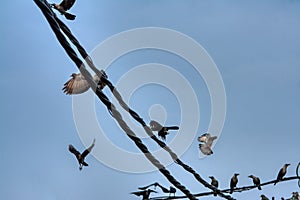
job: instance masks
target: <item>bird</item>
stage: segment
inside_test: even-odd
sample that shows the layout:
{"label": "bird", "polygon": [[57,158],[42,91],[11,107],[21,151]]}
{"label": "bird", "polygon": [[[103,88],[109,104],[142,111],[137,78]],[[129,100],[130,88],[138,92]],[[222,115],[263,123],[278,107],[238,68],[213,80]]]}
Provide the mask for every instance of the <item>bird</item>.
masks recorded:
{"label": "bird", "polygon": [[176,188],[174,188],[174,187],[170,186],[169,194],[169,198],[172,193],[173,195],[174,197],[176,192]]}
{"label": "bird", "polygon": [[[62,89],[64,93],[68,95],[81,94],[87,91],[90,87],[89,83],[81,73],[75,74],[77,73],[72,73],[71,76],[72,78],[65,83],[63,89]],[[95,74],[92,79],[96,82],[98,87],[102,90],[106,85],[104,82],[102,82],[98,75]],[[107,77],[106,73],[102,70],[101,70],[103,77],[107,78]]]}
{"label": "bird", "polygon": [[82,170],[83,166],[88,166],[88,164],[84,161],[86,156],[90,153],[93,148],[95,144],[95,140],[94,138],[93,142],[90,147],[84,150],[82,154],[75,149],[75,147],[72,147],[74,146],[70,144],[69,147],[69,151],[75,155],[78,161],[79,165],[79,170]]}
{"label": "bird", "polygon": [[74,5],[75,1],[76,0],[64,0],[59,4],[54,4],[56,3],[51,4],[52,7],[57,10],[69,20],[73,20],[77,17],[76,16],[67,12],[67,10],[68,10]]}
{"label": "bird", "polygon": [[261,197],[261,200],[269,200],[269,198],[268,198],[263,194],[259,197]]}
{"label": "bird", "polygon": [[230,182],[230,194],[232,194],[234,189],[236,186],[238,182],[238,175],[240,174],[236,173],[235,173],[231,179]]}
{"label": "bird", "polygon": [[148,188],[152,186],[154,186],[154,188],[155,190],[157,186],[160,186],[158,182],[155,182],[155,183],[142,187],[137,188],[141,190],[146,190]]}
{"label": "bird", "polygon": [[289,199],[294,200],[300,200],[300,196],[298,192],[292,192],[292,197]]}
{"label": "bird", "polygon": [[158,136],[164,140],[166,140],[166,135],[170,134],[167,132],[170,130],[177,130],[180,128],[177,126],[167,126],[165,127],[161,125],[161,124],[156,121],[152,120],[151,122],[150,120],[150,127],[152,131],[158,131]]}
{"label": "bird", "polygon": [[[214,178],[214,176],[209,176],[209,177],[211,180],[211,185],[215,187],[216,188],[218,188],[219,184],[217,179]],[[218,193],[214,192],[214,196],[217,196],[217,194]]]}
{"label": "bird", "polygon": [[261,180],[257,177],[253,175],[250,175],[247,177],[252,178],[254,185],[258,187],[258,190],[261,190],[260,181]]}
{"label": "bird", "polygon": [[201,152],[205,155],[209,155],[213,154],[213,152],[211,148],[214,140],[217,139],[217,136],[211,136],[211,134],[209,133],[206,133],[202,134],[202,135],[198,137],[198,141],[203,143],[201,143],[199,144],[199,148]]}
{"label": "bird", "polygon": [[280,181],[281,181],[286,174],[287,170],[287,167],[291,164],[284,164],[282,168],[280,170],[277,176],[276,180],[274,184],[275,185]]}
{"label": "bird", "polygon": [[142,194],[143,198],[142,200],[148,200],[151,193],[153,192],[154,193],[158,193],[156,191],[149,189],[140,191],[132,192],[130,193],[133,194],[137,196],[141,196]]}

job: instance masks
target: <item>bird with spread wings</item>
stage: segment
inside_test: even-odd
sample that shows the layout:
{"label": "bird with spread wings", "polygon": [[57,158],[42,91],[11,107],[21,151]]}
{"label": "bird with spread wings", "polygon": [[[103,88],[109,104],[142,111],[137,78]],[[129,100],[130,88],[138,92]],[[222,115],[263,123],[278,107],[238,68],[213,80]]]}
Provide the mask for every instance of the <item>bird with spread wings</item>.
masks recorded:
{"label": "bird with spread wings", "polygon": [[59,4],[54,4],[56,3],[51,4],[52,7],[57,10],[69,20],[74,20],[76,16],[67,12],[74,4],[75,2],[75,0],[64,0]]}
{"label": "bird with spread wings", "polygon": [[[63,89],[62,89],[64,93],[68,95],[81,94],[87,91],[90,87],[89,83],[88,82],[82,74],[81,73],[75,74],[74,72],[71,76],[72,78],[65,83]],[[98,87],[102,90],[106,85],[106,84],[102,82],[100,77],[95,74],[93,77],[93,79],[97,84]],[[108,78],[107,74],[103,71],[105,70],[101,70],[103,77]]]}
{"label": "bird with spread wings", "polygon": [[79,164],[79,170],[82,170],[83,166],[88,166],[88,165],[85,161],[85,157],[90,153],[93,148],[95,144],[95,139],[94,139],[92,144],[89,148],[85,149],[83,153],[81,153],[78,151],[76,149],[73,145],[70,144],[69,147],[69,151],[76,156],[76,158]]}
{"label": "bird with spread wings", "polygon": [[199,144],[199,148],[201,152],[205,155],[209,155],[213,154],[213,152],[211,148],[214,140],[217,139],[217,136],[211,136],[211,134],[209,133],[206,133],[202,134],[199,138],[198,136],[198,141],[203,143],[201,143]]}

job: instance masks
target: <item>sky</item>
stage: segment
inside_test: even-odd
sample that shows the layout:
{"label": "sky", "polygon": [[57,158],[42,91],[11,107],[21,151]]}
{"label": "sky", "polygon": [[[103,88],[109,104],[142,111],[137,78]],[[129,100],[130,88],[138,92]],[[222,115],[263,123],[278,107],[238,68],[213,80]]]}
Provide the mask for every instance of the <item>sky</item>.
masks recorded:
{"label": "sky", "polygon": [[[68,21],[56,12],[59,17],[67,24],[85,49],[92,54],[96,64],[107,57],[115,48],[109,48],[102,54],[95,54],[98,45],[115,35],[133,29],[147,27],[157,27],[175,31],[187,36],[202,46],[216,65],[226,92],[226,115],[223,130],[218,134],[218,139],[213,149],[214,154],[208,157],[200,158],[197,137],[208,131],[212,114],[211,92],[203,77],[198,74],[192,64],[178,55],[158,49],[145,49],[133,51],[112,60],[106,70],[110,81],[119,88],[121,95],[131,95],[127,102],[147,123],[154,118],[169,125],[182,125],[179,131],[170,133],[167,137],[166,143],[189,140],[185,150],[180,154],[180,159],[195,169],[205,180],[209,181],[208,176],[214,175],[219,181],[220,189],[228,188],[230,179],[234,173],[240,173],[238,186],[252,185],[252,181],[247,176],[251,174],[259,176],[262,182],[273,180],[284,163],[291,163],[286,176],[295,176],[295,170],[299,160],[300,79],[300,1],[294,0],[254,1],[203,1],[189,0],[185,1],[171,0],[142,1],[134,0],[121,1],[93,0],[82,1],[78,0],[69,11],[77,15],[76,21]],[[139,150],[120,128],[100,101],[88,92],[92,99],[87,106],[77,102],[84,94],[73,98],[64,94],[61,89],[71,74],[79,72],[56,39],[43,15],[33,1],[14,2],[5,0],[1,4],[0,21],[2,73],[1,84],[0,141],[2,164],[0,168],[0,194],[3,199],[59,200],[66,199],[78,200],[85,199],[141,199],[129,193],[135,191],[138,187],[158,182],[167,187],[171,186],[166,178],[157,171],[135,173],[126,171],[125,166],[133,167],[143,165],[126,157],[118,156],[102,145],[100,134],[96,129],[81,130],[79,121],[88,125],[93,119],[89,116],[75,117],[78,110],[92,107],[97,121],[103,130],[106,139],[114,146],[130,154],[140,154]],[[235,199],[259,199],[261,194],[277,199],[290,197],[292,192],[300,191],[296,180],[263,187],[262,191],[254,190],[232,194]],[[208,191],[189,174],[176,164],[169,164],[166,169],[193,193],[199,193]],[[72,144],[81,151],[92,142],[92,136],[97,137],[94,155],[89,155],[85,160],[90,165],[79,172],[76,159],[68,150],[68,145]],[[124,117],[152,151],[160,150],[125,113],[121,112]],[[162,74],[162,70],[156,70],[157,76],[150,76],[137,72],[138,66],[144,70],[157,66],[169,70],[168,74]],[[99,159],[99,155],[113,162],[120,163],[112,166]],[[149,79],[159,78],[144,84],[135,85],[136,81]],[[199,121],[194,131],[189,133],[188,129],[195,126],[193,122],[199,116]],[[187,91],[182,81],[187,81],[193,92]],[[110,90],[106,88],[102,91],[113,100]],[[187,105],[188,113],[184,114],[182,102]],[[151,166],[142,155],[139,160]],[[193,107],[193,99],[197,98],[197,106]],[[161,85],[164,80],[168,83],[169,87]],[[130,93],[129,87],[138,87]],[[200,199],[213,199],[210,195]],[[183,80],[176,77],[175,70]],[[180,91],[185,94],[178,99]],[[183,194],[177,189],[178,196]],[[164,194],[157,190],[159,196]],[[131,74],[136,75],[126,79]]]}

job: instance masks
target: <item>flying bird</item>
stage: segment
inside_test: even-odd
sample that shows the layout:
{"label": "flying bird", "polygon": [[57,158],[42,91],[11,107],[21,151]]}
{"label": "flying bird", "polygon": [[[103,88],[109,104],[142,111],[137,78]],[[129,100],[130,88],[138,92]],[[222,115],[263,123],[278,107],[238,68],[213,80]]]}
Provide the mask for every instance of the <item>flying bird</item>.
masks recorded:
{"label": "flying bird", "polygon": [[261,196],[261,200],[269,200],[269,198],[267,198],[263,193]]}
{"label": "flying bird", "polygon": [[153,120],[151,121],[150,122],[150,127],[152,131],[158,131],[158,136],[164,140],[166,140],[166,135],[170,134],[167,132],[170,130],[177,130],[180,128],[177,126],[167,126],[165,127],[163,126],[159,123]]}
{"label": "flying bird", "polygon": [[137,196],[141,196],[142,194],[143,198],[142,200],[148,200],[151,193],[153,192],[154,193],[158,193],[156,191],[149,189],[147,190],[138,191],[134,192],[131,192],[131,194],[133,194]]}
{"label": "flying bird", "polygon": [[[209,177],[211,180],[211,185],[215,187],[216,188],[218,188],[219,184],[217,178],[216,180],[213,176],[209,176]],[[217,196],[217,194],[218,193],[214,192],[214,196]]]}
{"label": "flying bird", "polygon": [[86,156],[90,153],[93,148],[95,144],[95,140],[94,138],[92,145],[88,148],[85,150],[84,151],[82,154],[75,149],[70,143],[69,147],[69,151],[75,155],[78,161],[79,165],[79,170],[82,170],[83,166],[88,166],[88,164],[84,161]]}
{"label": "flying bird", "polygon": [[237,185],[238,181],[238,175],[240,174],[236,173],[235,173],[231,179],[230,184],[230,194],[232,194],[234,189]]}
{"label": "flying bird", "polygon": [[250,175],[247,177],[252,178],[254,185],[258,187],[258,190],[261,190],[260,181],[261,180],[257,177],[253,175]]}
{"label": "flying bird", "polygon": [[[62,89],[64,93],[68,95],[79,94],[86,92],[90,87],[89,83],[81,73],[75,74],[77,73],[70,74],[72,78],[65,83],[63,89]],[[99,78],[96,74],[93,76],[93,80],[97,83],[97,86],[102,90],[106,85],[106,84],[102,82],[100,76]],[[102,73],[105,78],[107,78],[107,77],[106,73],[102,70],[101,71]]]}
{"label": "flying bird", "polygon": [[203,143],[201,143],[199,144],[199,148],[201,152],[205,155],[209,155],[213,154],[213,150],[212,152],[211,148],[214,140],[217,139],[217,136],[211,136],[210,133],[204,133],[206,134],[202,134],[199,138],[198,136],[198,141]]}
{"label": "flying bird", "polygon": [[69,20],[74,20],[76,16],[67,12],[74,4],[75,2],[75,0],[63,0],[60,4],[56,4],[54,3],[50,5],[57,10]]}
{"label": "flying bird", "polygon": [[284,164],[282,168],[280,170],[277,176],[277,178],[274,184],[275,185],[280,181],[281,181],[286,174],[287,170],[287,167],[291,164]]}

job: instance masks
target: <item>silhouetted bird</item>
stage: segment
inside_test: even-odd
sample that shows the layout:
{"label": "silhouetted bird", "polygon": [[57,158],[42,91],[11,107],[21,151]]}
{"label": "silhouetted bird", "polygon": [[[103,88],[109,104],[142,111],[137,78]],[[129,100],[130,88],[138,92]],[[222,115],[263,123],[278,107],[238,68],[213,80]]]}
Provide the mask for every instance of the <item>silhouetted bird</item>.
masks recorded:
{"label": "silhouetted bird", "polygon": [[260,181],[261,180],[257,177],[253,175],[251,175],[247,177],[252,178],[254,185],[258,187],[258,190],[261,190]]}
{"label": "silhouetted bird", "polygon": [[130,193],[133,194],[137,196],[141,196],[142,194],[143,198],[142,200],[148,200],[151,193],[153,192],[154,193],[158,193],[156,191],[149,189],[148,190],[144,190]]}
{"label": "silhouetted bird", "polygon": [[263,193],[261,196],[261,200],[269,200]]}
{"label": "silhouetted bird", "polygon": [[180,128],[177,126],[167,126],[165,127],[163,126],[159,123],[153,120],[151,121],[150,122],[150,127],[152,131],[158,131],[158,136],[162,138],[164,140],[166,140],[166,135],[170,134],[167,132],[170,130],[177,130]]}
{"label": "silhouetted bird", "polygon": [[[213,176],[209,176],[209,177],[211,180],[211,185],[217,188],[218,188],[219,184],[217,178],[216,180]],[[217,194],[218,193],[214,192],[214,196],[217,196]]]}
{"label": "silhouetted bird", "polygon": [[[63,89],[62,89],[64,93],[71,95],[76,94],[80,94],[86,92],[90,87],[89,83],[88,82],[82,74],[80,73],[76,74],[74,72],[71,76],[72,78],[65,83]],[[97,86],[101,89],[102,89],[107,85],[101,81],[99,77],[95,74],[93,78],[93,79],[97,84]],[[102,72],[104,77],[107,78],[107,77],[106,73],[102,70],[100,71]]]}
{"label": "silhouetted bird", "polygon": [[273,200],[275,200],[275,197],[270,198]]}
{"label": "silhouetted bird", "polygon": [[67,10],[68,10],[72,7],[75,2],[75,0],[64,0],[59,4],[54,4],[56,3],[51,4],[53,8],[54,8],[60,12],[60,13],[66,17],[66,19],[73,20],[74,20],[76,16],[67,12]]}
{"label": "silhouetted bird", "polygon": [[287,170],[287,167],[291,164],[284,164],[284,165],[280,170],[277,176],[276,182],[273,184],[276,185],[277,183],[277,182],[281,181],[286,174]]}
{"label": "silhouetted bird", "polygon": [[236,173],[235,173],[231,179],[230,182],[230,194],[232,194],[234,189],[237,185],[238,181],[238,175],[240,174]]}
{"label": "silhouetted bird", "polygon": [[75,155],[78,161],[79,165],[79,170],[82,170],[83,166],[88,166],[88,164],[84,161],[86,156],[90,153],[93,148],[95,144],[95,140],[94,138],[92,145],[88,148],[85,150],[84,151],[82,154],[75,149],[70,143],[69,147],[69,151]]}
{"label": "silhouetted bird", "polygon": [[199,146],[200,151],[205,155],[209,155],[213,154],[213,152],[211,148],[214,140],[218,137],[216,136],[212,136],[208,133],[206,133],[197,138],[199,142],[203,142],[204,143],[200,143]]}
{"label": "silhouetted bird", "polygon": [[170,185],[169,195],[169,197],[172,193],[174,197],[175,196],[176,190],[176,188],[175,188],[171,186]]}

